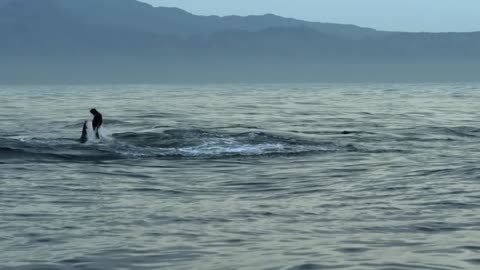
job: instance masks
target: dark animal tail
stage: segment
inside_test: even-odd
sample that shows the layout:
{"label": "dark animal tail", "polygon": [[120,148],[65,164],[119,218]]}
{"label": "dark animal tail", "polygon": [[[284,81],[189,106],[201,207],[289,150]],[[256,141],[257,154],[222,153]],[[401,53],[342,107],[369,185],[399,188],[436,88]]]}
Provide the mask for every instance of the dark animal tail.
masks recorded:
{"label": "dark animal tail", "polygon": [[80,140],[80,144],[81,142],[82,144],[87,142],[88,141],[87,128],[87,121],[85,121],[83,126],[82,133]]}

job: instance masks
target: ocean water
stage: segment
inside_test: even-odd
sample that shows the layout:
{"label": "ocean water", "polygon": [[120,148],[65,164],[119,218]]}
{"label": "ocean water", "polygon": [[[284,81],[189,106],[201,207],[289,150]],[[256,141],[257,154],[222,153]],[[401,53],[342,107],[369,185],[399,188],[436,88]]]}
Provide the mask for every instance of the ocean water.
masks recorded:
{"label": "ocean water", "polygon": [[[0,269],[269,269],[361,269],[372,270],[427,269],[431,270],[480,269],[480,84],[336,84],[218,85],[6,86],[0,86]],[[99,142],[79,143],[83,122],[91,119],[88,110],[95,106],[104,116],[104,138]]]}

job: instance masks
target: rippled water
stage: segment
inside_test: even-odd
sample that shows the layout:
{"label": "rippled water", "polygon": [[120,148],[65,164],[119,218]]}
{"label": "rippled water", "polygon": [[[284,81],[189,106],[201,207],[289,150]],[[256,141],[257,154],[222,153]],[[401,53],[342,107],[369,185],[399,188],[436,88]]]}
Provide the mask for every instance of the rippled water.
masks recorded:
{"label": "rippled water", "polygon": [[[113,86],[44,86],[0,87],[0,268],[5,269],[351,269],[480,269],[480,84],[475,84],[349,84],[316,85],[299,84],[295,85]],[[84,120],[91,118],[88,112],[93,106],[103,113],[109,137],[101,142],[82,144],[78,142]]]}

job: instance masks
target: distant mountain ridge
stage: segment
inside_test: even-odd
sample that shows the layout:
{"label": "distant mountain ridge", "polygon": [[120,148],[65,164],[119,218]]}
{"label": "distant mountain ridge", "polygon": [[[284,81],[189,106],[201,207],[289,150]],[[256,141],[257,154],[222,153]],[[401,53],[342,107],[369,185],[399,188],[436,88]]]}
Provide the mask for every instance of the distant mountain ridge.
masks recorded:
{"label": "distant mountain ridge", "polygon": [[480,32],[468,33],[413,33],[385,32],[349,25],[308,22],[271,15],[239,17],[197,16],[176,8],[155,7],[135,0],[0,0],[0,83],[19,82],[146,82],[191,81],[330,81],[411,80],[478,80],[476,71],[480,65]]}
{"label": "distant mountain ridge", "polygon": [[60,7],[83,23],[113,27],[127,28],[159,34],[168,35],[190,36],[195,35],[207,35],[218,31],[231,30],[256,31],[272,27],[283,27],[304,25],[320,32],[347,37],[360,38],[368,36],[376,36],[381,33],[373,29],[365,28],[349,25],[310,22],[282,17],[270,14],[259,16],[228,16],[224,17],[214,16],[197,16],[177,8],[154,7],[145,3],[133,0],[0,0],[0,7],[12,2],[19,2],[30,3],[34,1],[44,4],[55,4]]}

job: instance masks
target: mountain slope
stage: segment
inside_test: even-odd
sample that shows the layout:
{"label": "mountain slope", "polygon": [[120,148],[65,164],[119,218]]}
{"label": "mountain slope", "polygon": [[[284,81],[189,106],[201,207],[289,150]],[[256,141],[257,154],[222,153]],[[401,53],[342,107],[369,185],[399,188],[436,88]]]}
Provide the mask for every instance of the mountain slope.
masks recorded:
{"label": "mountain slope", "polygon": [[231,30],[254,31],[259,31],[266,28],[275,27],[283,27],[304,25],[321,32],[351,38],[359,38],[367,36],[377,36],[382,33],[372,29],[364,28],[351,25],[306,22],[306,21],[291,19],[273,15],[253,16],[242,17],[240,16],[229,16],[225,17],[211,16],[197,16],[177,8],[153,7],[147,4],[133,0],[57,0],[58,4],[69,10],[69,12],[85,22],[95,25],[103,25],[113,27],[117,27],[128,28],[160,34],[167,35],[180,35],[185,37],[195,35],[207,35],[218,31]]}
{"label": "mountain slope", "polygon": [[[0,83],[19,82],[169,82],[206,81],[210,82],[227,81],[290,81],[429,80],[467,80],[478,79],[476,72],[480,66],[480,33],[383,33],[356,27],[310,23],[278,17],[273,15],[241,17],[206,17],[193,15],[179,9],[155,8],[143,3],[131,0],[0,0]],[[319,26],[333,28],[320,32]]]}

